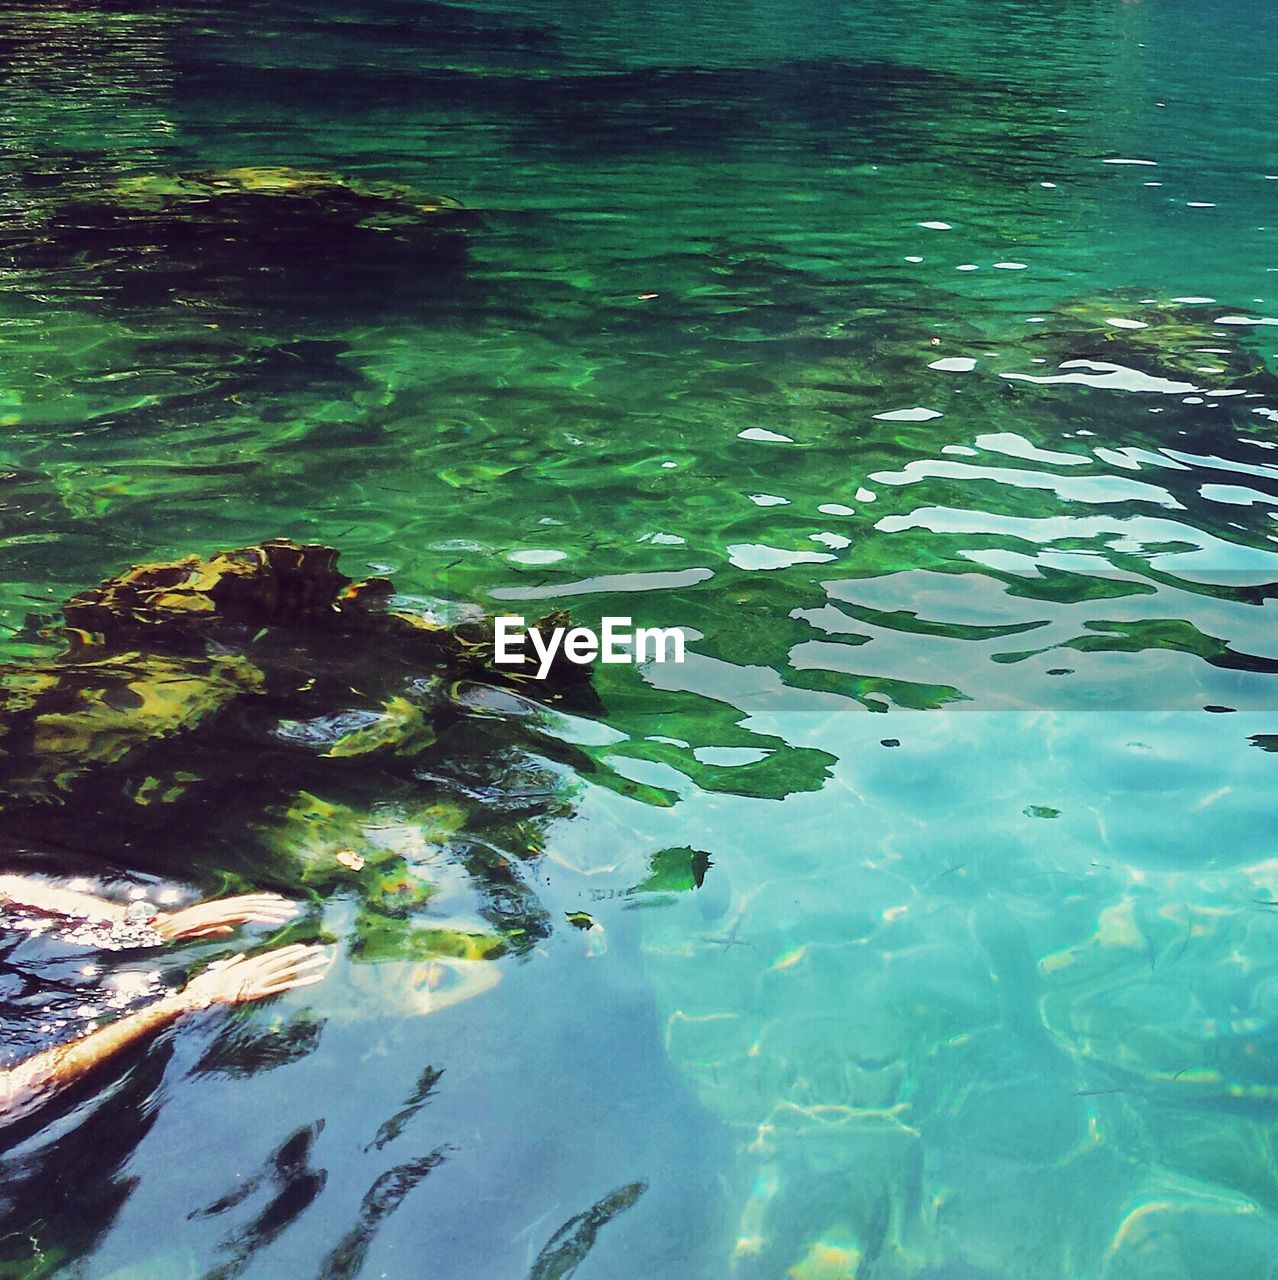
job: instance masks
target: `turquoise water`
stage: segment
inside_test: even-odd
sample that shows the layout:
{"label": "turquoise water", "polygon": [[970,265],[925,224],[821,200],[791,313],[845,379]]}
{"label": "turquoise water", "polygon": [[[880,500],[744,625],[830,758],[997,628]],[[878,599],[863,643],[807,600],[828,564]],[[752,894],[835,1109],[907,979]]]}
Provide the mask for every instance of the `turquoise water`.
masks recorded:
{"label": "turquoise water", "polygon": [[[1278,1275],[1274,779],[1278,474],[1278,147],[1269,123],[1278,17],[1270,7],[1172,3],[817,4],[445,5],[406,0],[146,5],[104,1],[7,7],[0,210],[0,621],[9,662],[48,655],[61,600],[128,565],[287,535],[340,547],[348,574],[388,573],[406,603],[449,601],[690,628],[685,665],[598,669],[599,706],[565,713],[483,701],[412,768],[321,778],[249,726],[182,759],[197,809],[116,805],[107,787],[3,837],[6,857],[206,891],[252,882],[304,892],[338,959],[322,987],[170,1034],[10,1153],[0,1275],[169,1276],[727,1277],[1151,1280]],[[298,271],[248,247],[221,276],[46,230],[70,197],[140,175],[274,164],[452,194],[480,213],[463,262],[407,270],[390,254]],[[508,942],[474,998],[440,1007],[425,953],[370,937],[372,919],[482,925]],[[394,854],[409,886],[295,873],[297,795],[332,786],[306,859],[355,841]],[[124,961],[148,983],[217,951]]]}

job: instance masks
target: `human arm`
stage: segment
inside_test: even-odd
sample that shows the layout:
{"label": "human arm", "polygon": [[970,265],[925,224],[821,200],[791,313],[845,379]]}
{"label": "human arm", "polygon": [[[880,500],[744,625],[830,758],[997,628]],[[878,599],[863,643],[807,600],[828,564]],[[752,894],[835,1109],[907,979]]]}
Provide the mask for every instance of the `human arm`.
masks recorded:
{"label": "human arm", "polygon": [[253,956],[238,956],[211,966],[186,984],[184,988],[64,1045],[44,1051],[6,1071],[0,1071],[0,1127],[24,1117],[55,1095],[128,1047],[161,1030],[186,1013],[207,1008],[215,1004],[236,1005],[321,981],[328,958],[319,947],[296,944]]}
{"label": "human arm", "polygon": [[[228,898],[210,900],[172,911],[159,911],[148,923],[164,940],[230,934],[240,923],[283,923],[294,916],[298,909],[295,904],[276,894],[247,894]],[[74,890],[57,887],[31,877],[0,874],[0,897],[31,909],[55,915],[107,922],[113,926],[130,920],[129,904]]]}
{"label": "human arm", "polygon": [[50,885],[31,877],[10,874],[0,876],[0,899],[46,913],[77,918],[120,922],[124,921],[127,905],[94,895]]}
{"label": "human arm", "polygon": [[221,899],[207,900],[179,910],[158,912],[151,926],[166,939],[223,935],[232,933],[237,925],[248,923],[280,924],[290,919],[299,912],[296,904],[276,894],[250,894]]}

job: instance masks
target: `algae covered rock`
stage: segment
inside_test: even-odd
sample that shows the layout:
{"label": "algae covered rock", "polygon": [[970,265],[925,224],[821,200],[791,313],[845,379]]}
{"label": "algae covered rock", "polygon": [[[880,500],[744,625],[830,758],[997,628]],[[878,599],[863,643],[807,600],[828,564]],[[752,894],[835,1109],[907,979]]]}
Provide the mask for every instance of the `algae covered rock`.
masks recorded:
{"label": "algae covered rock", "polygon": [[203,234],[255,239],[297,253],[316,246],[333,249],[344,236],[387,233],[405,238],[461,229],[474,224],[477,216],[453,197],[420,192],[398,183],[354,179],[319,170],[266,165],[176,174],[148,174],[125,177],[75,196],[53,220],[55,226],[70,225],[75,218],[83,231],[118,231],[140,243],[147,237],[159,244],[169,239],[179,249],[193,247]]}
{"label": "algae covered rock", "polygon": [[419,191],[405,185],[286,166],[249,166],[190,172],[80,178],[34,196],[21,226],[0,233],[19,269],[58,270],[70,285],[79,274],[86,286],[105,287],[118,302],[149,303],[180,299],[208,305],[265,305],[288,300],[278,289],[304,290],[317,298],[326,294],[387,299],[396,288],[419,288],[437,275],[453,277],[465,262],[467,232],[478,224],[478,215],[451,196]]}
{"label": "algae covered rock", "polygon": [[138,565],[69,600],[63,609],[68,626],[94,643],[115,642],[127,637],[144,637],[151,642],[171,642],[187,635],[207,633],[220,624],[312,623],[341,608],[341,594],[351,581],[336,570],[337,552],[330,548],[276,539],[251,547],[213,555],[205,560],[194,555],[177,561]]}
{"label": "algae covered rock", "polygon": [[[348,661],[376,668],[381,660],[398,660],[422,676],[425,662],[443,665],[452,681],[480,675],[487,681],[527,687],[530,678],[495,666],[495,639],[492,618],[473,615],[449,626],[425,614],[392,608],[394,586],[383,577],[354,581],[337,569],[338,554],[333,548],[279,538],[204,558],[193,556],[173,561],[137,565],[68,601],[63,612],[77,646],[137,644],[165,648],[243,644],[263,628],[274,629],[295,649],[320,635],[349,637]],[[535,682],[538,696],[553,699],[569,692],[584,694],[590,682],[589,667],[569,662],[558,653],[544,680]],[[566,615],[556,612],[534,623],[532,629],[547,632],[566,623]],[[328,665],[341,664],[344,654],[326,655]]]}
{"label": "algae covered rock", "polygon": [[398,696],[389,700],[382,711],[368,723],[351,729],[342,735],[330,746],[325,754],[331,758],[362,756],[384,751],[399,755],[410,755],[434,742],[436,736],[424,709]]}
{"label": "algae covered rock", "polygon": [[[1117,294],[1076,299],[1059,307],[1049,322],[1022,339],[1028,352],[1056,357],[1061,369],[1104,374],[1112,364],[1147,377],[1128,384],[1138,389],[1174,393],[1178,384],[1183,383],[1182,393],[1219,390],[1262,377],[1266,367],[1258,352],[1249,350],[1217,322],[1222,309]],[[1089,370],[1089,363],[1094,361],[1098,368]]]}
{"label": "algae covered rock", "polygon": [[250,662],[231,656],[183,657],[127,652],[23,667],[0,668],[0,811],[17,802],[46,800],[67,791],[77,779],[95,769],[122,765],[139,747],[162,747],[170,738],[188,732],[241,696],[261,693],[262,675]]}
{"label": "algae covered rock", "polygon": [[345,178],[323,171],[280,166],[247,166],[174,175],[143,175],[122,179],[109,190],[116,208],[143,216],[186,210],[190,219],[212,223],[220,219],[249,223],[255,218],[281,222],[290,215],[379,230],[422,224],[423,220],[438,214],[465,219],[467,215],[460,201],[448,196],[418,192],[403,184]]}
{"label": "algae covered rock", "polygon": [[[277,539],[211,556],[137,565],[66,602],[67,648],[50,662],[0,667],[0,809],[49,799],[100,768],[123,769],[115,786],[94,788],[102,804],[121,788],[136,799],[135,782],[155,776],[147,757],[164,773],[172,770],[167,748],[173,736],[190,734],[232,708],[242,717],[231,740],[214,749],[260,753],[265,739],[274,751],[313,749],[325,759],[411,760],[434,745],[439,727],[459,714],[448,690],[462,680],[514,683],[493,661],[493,625],[481,617],[453,626],[389,607],[393,588],[383,579],[354,582],[338,570],[336,550]],[[589,695],[589,669],[561,660],[536,687],[550,701]]]}

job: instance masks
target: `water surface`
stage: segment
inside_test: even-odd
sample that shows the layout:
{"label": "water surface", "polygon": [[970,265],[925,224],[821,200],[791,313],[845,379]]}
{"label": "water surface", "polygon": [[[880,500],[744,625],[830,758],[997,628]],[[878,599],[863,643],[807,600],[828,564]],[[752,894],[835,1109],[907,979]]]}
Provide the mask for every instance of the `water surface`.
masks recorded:
{"label": "water surface", "polygon": [[[600,708],[582,715],[474,717],[410,777],[356,779],[340,797],[449,908],[511,938],[495,987],[426,1017],[415,958],[360,954],[367,891],[325,882],[317,908],[340,956],[325,986],[224,1023],[182,1028],[20,1147],[0,1275],[211,1276],[598,1277],[1165,1278],[1271,1274],[1278,1232],[1274,1150],[1274,670],[1278,149],[1267,123],[1278,21],[1270,7],[1174,3],[862,3],[440,4],[422,1],[143,3],[10,4],[4,15],[0,497],[6,658],[47,654],[60,600],[128,564],[288,535],[341,547],[347,573],[390,573],[403,597],[687,626],[696,634],[684,667],[600,668]],[[163,263],[121,275],[100,255],[37,251],[30,228],[67,193],[142,174],[285,164],[450,193],[482,213],[463,268],[405,273],[373,254],[343,270],[174,278]],[[202,888],[286,879],[251,757],[227,749],[211,771],[244,808],[201,831],[157,820],[78,836],[73,861]],[[510,898],[478,887],[482,847],[516,868]],[[6,853],[53,864],[72,856],[26,830]]]}

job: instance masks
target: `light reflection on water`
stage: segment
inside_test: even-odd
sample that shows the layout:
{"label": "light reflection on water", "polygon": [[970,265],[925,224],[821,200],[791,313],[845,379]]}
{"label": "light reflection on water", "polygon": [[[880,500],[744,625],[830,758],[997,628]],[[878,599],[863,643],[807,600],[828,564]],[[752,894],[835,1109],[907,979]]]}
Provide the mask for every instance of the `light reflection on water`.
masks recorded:
{"label": "light reflection on water", "polygon": [[[524,811],[541,827],[517,874],[542,930],[477,998],[422,1016],[441,988],[429,964],[348,957],[362,909],[342,887],[325,887],[324,919],[344,957],[319,991],[159,1045],[107,1096],[24,1141],[12,1220],[36,1231],[49,1270],[83,1255],[90,1275],[417,1275],[425,1258],[450,1276],[623,1276],[1106,1277],[1265,1275],[1275,1231],[1271,812],[1274,550],[1273,150],[1256,105],[1273,99],[1273,14],[1255,5],[1228,31],[1209,5],[824,5],[458,6],[366,0],[353,8],[225,4],[17,6],[0,23],[13,74],[5,89],[0,497],[0,613],[13,659],[44,652],[59,600],[127,563],[291,533],[342,547],[347,572],[392,572],[401,592],[689,627],[698,637],[685,667],[600,671],[598,716],[536,718],[476,694],[456,743],[464,768],[399,780],[375,839],[444,891],[454,921],[492,906],[469,880],[487,848],[509,855]],[[32,245],[28,227],[66,196],[134,174],[247,165],[313,166],[455,194],[483,212],[464,271],[406,273],[372,256],[337,271],[210,275]],[[153,828],[143,871],[194,879],[276,856],[248,800],[186,867]],[[419,795],[446,796],[466,820],[423,844]],[[50,1167],[78,1168],[82,1207],[45,1212]],[[659,854],[709,855],[701,887],[674,882]],[[247,789],[253,766],[230,757],[219,780]],[[582,934],[562,921],[582,909],[601,927]]]}

